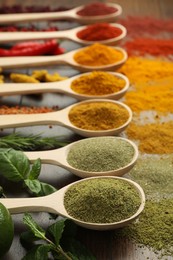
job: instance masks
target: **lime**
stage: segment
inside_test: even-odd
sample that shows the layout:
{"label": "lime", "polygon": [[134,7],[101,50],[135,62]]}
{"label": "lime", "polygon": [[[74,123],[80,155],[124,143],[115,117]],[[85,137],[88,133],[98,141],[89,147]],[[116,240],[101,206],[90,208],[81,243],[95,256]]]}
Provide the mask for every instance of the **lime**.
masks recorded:
{"label": "lime", "polygon": [[14,234],[14,227],[13,223],[12,218],[7,208],[1,203],[0,204],[0,258],[6,253],[7,253],[11,246],[13,240]]}

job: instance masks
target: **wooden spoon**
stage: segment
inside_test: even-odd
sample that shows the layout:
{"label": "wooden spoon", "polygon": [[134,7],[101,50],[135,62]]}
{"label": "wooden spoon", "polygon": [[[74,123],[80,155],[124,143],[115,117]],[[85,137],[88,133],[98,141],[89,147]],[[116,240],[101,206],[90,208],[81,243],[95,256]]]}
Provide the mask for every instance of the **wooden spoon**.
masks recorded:
{"label": "wooden spoon", "polygon": [[127,53],[123,48],[119,47],[111,47],[118,51],[120,51],[123,55],[123,56],[122,60],[120,60],[114,63],[108,65],[96,66],[92,66],[82,65],[76,62],[73,57],[74,57],[75,53],[82,50],[88,47],[84,47],[79,49],[68,52],[64,54],[59,55],[47,56],[37,56],[17,57],[1,57],[0,60],[0,67],[4,69],[11,68],[21,68],[34,66],[55,65],[60,65],[58,64],[65,65],[69,65],[80,71],[86,71],[101,70],[105,70],[105,71],[109,70],[113,70],[117,69],[123,65],[127,59]]}
{"label": "wooden spoon", "polygon": [[121,29],[122,33],[118,36],[107,40],[98,41],[89,41],[78,38],[77,33],[87,28],[87,26],[83,26],[75,28],[68,30],[57,31],[43,32],[2,32],[1,35],[0,39],[0,43],[12,42],[17,41],[39,40],[58,39],[68,39],[83,45],[90,45],[96,42],[98,42],[107,45],[112,45],[119,44],[122,39],[126,36],[127,32],[126,28],[120,24],[112,23],[111,26]]}
{"label": "wooden spoon", "polygon": [[49,20],[72,20],[76,21],[80,23],[87,24],[99,22],[111,22],[116,20],[119,15],[121,15],[122,11],[122,7],[120,5],[111,3],[107,3],[107,6],[110,6],[116,8],[116,10],[114,13],[106,15],[88,16],[81,16],[76,13],[85,7],[84,5],[74,8],[70,10],[58,12],[51,12],[45,13],[47,12],[36,13],[32,13],[2,14],[0,16],[0,24],[6,24],[22,22],[34,21]]}
{"label": "wooden spoon", "polygon": [[123,89],[114,93],[105,95],[88,95],[80,94],[72,90],[71,85],[72,82],[78,78],[82,77],[80,76],[91,74],[89,73],[85,73],[69,78],[65,80],[56,82],[36,83],[7,83],[1,84],[0,91],[0,96],[20,95],[27,94],[46,93],[50,92],[55,93],[59,93],[66,94],[75,98],[79,100],[92,99],[104,99],[102,98],[111,99],[115,99],[115,100],[119,99],[125,94],[129,87],[129,81],[127,77],[120,73],[112,72],[106,72],[113,75],[118,78],[123,79],[125,83]]}
{"label": "wooden spoon", "polygon": [[21,127],[25,126],[44,125],[48,125],[55,124],[66,127],[70,129],[80,135],[86,137],[99,136],[116,135],[123,131],[129,124],[131,122],[132,118],[132,112],[130,108],[126,105],[125,104],[118,101],[111,100],[105,99],[95,99],[91,100],[87,100],[80,102],[80,104],[84,104],[95,102],[108,102],[117,104],[125,108],[129,114],[129,117],[127,121],[122,125],[120,127],[108,130],[100,130],[96,131],[92,130],[87,130],[80,128],[77,127],[70,122],[68,115],[71,109],[75,106],[79,105],[79,103],[69,106],[59,111],[45,113],[33,114],[24,114],[0,115],[0,128]]}
{"label": "wooden spoon", "polygon": [[17,214],[27,212],[45,212],[54,213],[73,220],[76,224],[85,228],[96,230],[109,230],[119,228],[127,225],[136,219],[140,215],[144,208],[145,204],[145,195],[142,188],[135,182],[131,180],[118,177],[93,177],[96,178],[101,178],[120,179],[131,184],[138,191],[140,199],[141,199],[141,203],[138,209],[135,214],[128,218],[122,220],[118,222],[110,223],[98,223],[84,222],[73,217],[68,214],[65,208],[64,203],[64,197],[67,190],[73,185],[80,182],[84,182],[89,179],[80,180],[66,186],[57,191],[52,194],[46,196],[34,198],[1,198],[0,201],[6,207],[7,207],[11,214]]}
{"label": "wooden spoon", "polygon": [[[138,149],[136,145],[131,141],[125,138],[121,137],[117,137],[111,136],[113,137],[108,136],[110,142],[111,141],[115,139],[122,140],[123,142],[127,142],[130,146],[131,145],[134,150],[134,155],[131,160],[131,162],[124,166],[123,167],[108,171],[98,172],[90,171],[86,171],[72,167],[68,162],[67,159],[68,154],[75,144],[82,142],[82,140],[74,142],[61,148],[56,149],[52,150],[44,151],[29,152],[25,152],[25,154],[31,162],[33,162],[39,158],[41,159],[42,163],[56,165],[66,169],[75,175],[84,178],[96,176],[121,176],[125,174],[130,170],[132,169],[137,160],[138,156]],[[97,137],[91,137],[94,138],[99,138]]]}

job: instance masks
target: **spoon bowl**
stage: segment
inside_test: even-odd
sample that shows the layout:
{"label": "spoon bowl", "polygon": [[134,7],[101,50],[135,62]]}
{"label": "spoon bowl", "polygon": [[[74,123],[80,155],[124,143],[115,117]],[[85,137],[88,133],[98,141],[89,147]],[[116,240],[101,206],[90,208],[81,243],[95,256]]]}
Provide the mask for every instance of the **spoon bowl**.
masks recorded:
{"label": "spoon bowl", "polygon": [[84,73],[67,79],[62,81],[55,82],[37,83],[38,84],[32,83],[4,83],[0,88],[0,96],[21,95],[26,94],[47,93],[51,92],[54,93],[59,93],[66,94],[79,100],[94,99],[110,99],[117,100],[123,97],[129,87],[129,81],[127,77],[120,73],[114,72],[106,72],[120,79],[124,80],[125,83],[123,88],[120,90],[111,94],[101,95],[88,95],[80,94],[74,91],[71,87],[72,82],[82,76],[88,75],[91,73]]}
{"label": "spoon bowl", "polygon": [[0,24],[6,24],[22,22],[36,21],[51,20],[73,20],[83,24],[87,24],[99,22],[112,22],[116,20],[119,15],[121,15],[122,11],[122,7],[120,5],[112,3],[107,3],[107,6],[113,7],[116,9],[114,13],[106,15],[83,16],[77,14],[77,12],[85,7],[85,5],[80,6],[66,11],[58,12],[51,12],[45,13],[47,12],[39,13],[30,13],[4,14],[0,15]]}
{"label": "spoon bowl", "polygon": [[2,32],[1,35],[0,39],[0,43],[13,42],[20,41],[39,40],[58,39],[67,39],[83,45],[90,45],[96,42],[98,42],[107,45],[115,45],[119,44],[122,39],[126,36],[127,32],[126,28],[123,25],[115,23],[110,24],[110,25],[121,30],[121,34],[119,36],[106,40],[98,41],[89,41],[80,39],[77,35],[77,33],[87,28],[89,26],[82,26],[68,30],[57,31],[43,32]]}
{"label": "spoon bowl", "polygon": [[[34,114],[34,117],[32,114],[0,115],[0,128],[21,127],[26,126],[43,125],[47,125],[56,124],[70,129],[76,133],[82,136],[86,137],[103,136],[112,135],[116,135],[123,131],[128,126],[132,119],[132,112],[130,108],[128,106],[121,102],[115,100],[101,99],[92,99],[94,100],[89,100],[81,101],[80,103],[74,104],[63,109],[59,111],[44,113]],[[107,130],[92,130],[84,129],[77,127],[73,124],[71,122],[69,118],[69,114],[72,108],[73,108],[81,104],[85,104],[94,103],[105,102],[107,102],[118,105],[122,107],[128,112],[129,116],[126,122],[120,126],[119,127]]]}
{"label": "spoon bowl", "polygon": [[69,65],[80,71],[86,72],[91,71],[98,70],[109,71],[115,70],[122,66],[125,62],[126,61],[128,56],[126,51],[123,48],[119,47],[110,47],[122,53],[123,58],[114,63],[106,65],[98,66],[94,66],[82,65],[78,63],[74,60],[74,55],[78,52],[88,47],[84,47],[79,49],[68,52],[64,54],[59,55],[47,56],[41,56],[11,57],[5,57],[0,58],[0,66],[2,69],[17,68],[31,67],[49,65],[47,66],[54,65]]}
{"label": "spoon bowl", "polygon": [[[119,228],[127,225],[136,219],[140,215],[144,208],[145,204],[145,195],[142,188],[135,182],[131,180],[119,177],[113,177],[107,176],[109,177],[95,177],[77,181],[62,188],[56,192],[49,195],[43,197],[31,198],[22,198],[18,199],[10,198],[6,198],[0,199],[0,202],[4,204],[8,209],[11,214],[17,214],[27,212],[46,212],[58,214],[62,216],[70,219],[78,225],[88,229],[99,230],[109,230]],[[115,179],[122,180],[126,183],[127,182],[132,185],[139,194],[140,201],[140,205],[136,213],[129,217],[118,222],[110,223],[97,223],[85,222],[77,219],[69,215],[64,205],[64,200],[65,194],[70,187],[75,184],[86,181],[95,178],[108,178],[113,180]]]}
{"label": "spoon bowl", "polygon": [[[76,145],[80,144],[85,141],[85,139],[83,140],[77,141],[58,149],[51,150],[45,151],[29,152],[25,152],[25,154],[31,162],[33,162],[39,158],[42,162],[43,163],[56,165],[66,169],[75,175],[84,178],[98,176],[121,176],[125,174],[131,170],[135,164],[138,158],[138,149],[136,145],[131,141],[127,139],[120,137],[114,137],[106,136],[107,140],[111,142],[114,140],[122,141],[123,142],[130,146],[134,152],[132,157],[130,161],[126,163],[126,165],[107,171],[96,171],[88,171],[73,167],[68,161],[67,157],[68,157],[69,153]],[[101,138],[99,137],[94,137],[90,138],[87,138],[88,141],[89,139],[94,141],[95,138]],[[122,153],[122,157],[125,152],[119,152]],[[105,163],[107,161],[106,157],[105,159]]]}

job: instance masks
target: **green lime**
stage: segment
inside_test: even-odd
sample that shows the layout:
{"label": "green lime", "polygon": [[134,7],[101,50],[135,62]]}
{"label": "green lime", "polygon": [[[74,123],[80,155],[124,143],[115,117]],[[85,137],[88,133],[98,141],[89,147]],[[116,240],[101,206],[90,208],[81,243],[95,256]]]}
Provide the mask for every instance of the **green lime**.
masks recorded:
{"label": "green lime", "polygon": [[6,253],[7,253],[11,246],[13,240],[14,234],[14,227],[13,223],[12,218],[7,208],[1,203],[0,204],[0,257],[1,257]]}

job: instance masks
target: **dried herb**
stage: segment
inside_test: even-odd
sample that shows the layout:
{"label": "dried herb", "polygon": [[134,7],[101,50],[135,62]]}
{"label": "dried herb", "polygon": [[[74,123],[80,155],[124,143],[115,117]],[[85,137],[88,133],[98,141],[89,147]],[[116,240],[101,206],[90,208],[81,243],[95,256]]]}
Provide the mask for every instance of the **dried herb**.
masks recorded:
{"label": "dried herb", "polygon": [[111,223],[120,221],[128,218],[132,216],[138,209],[140,205],[140,197],[138,192],[136,188],[131,184],[121,179],[103,178],[99,179],[90,179],[84,182],[74,184],[69,188],[65,194],[64,200],[64,204],[68,214],[72,216],[77,219],[87,222],[98,223]]}
{"label": "dried herb", "polygon": [[134,149],[130,143],[125,140],[112,137],[97,137],[95,138],[85,139],[80,142],[73,145],[68,154],[67,159],[68,163],[75,168],[86,171],[99,172],[109,171],[118,169],[127,165],[131,162],[134,155]]}
{"label": "dried herb", "polygon": [[19,133],[14,133],[9,135],[1,137],[0,138],[0,148],[13,148],[13,149],[26,151],[31,150],[29,151],[38,150],[45,150],[52,149],[64,146],[68,144],[68,142],[66,141],[61,140],[61,137],[41,137],[41,135],[40,134],[36,135],[30,134],[32,135],[24,136]]}

